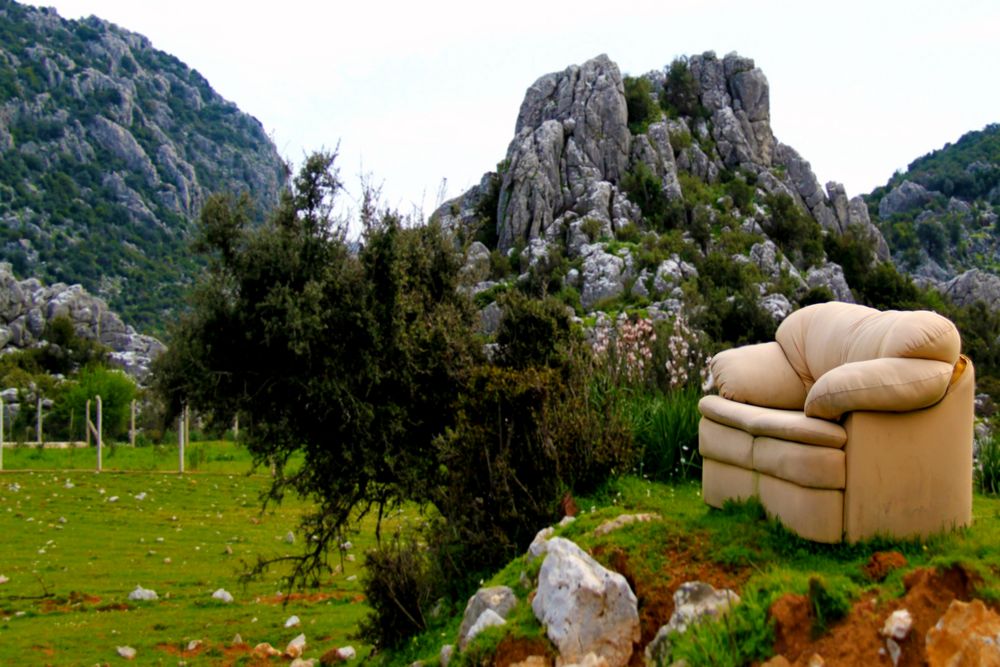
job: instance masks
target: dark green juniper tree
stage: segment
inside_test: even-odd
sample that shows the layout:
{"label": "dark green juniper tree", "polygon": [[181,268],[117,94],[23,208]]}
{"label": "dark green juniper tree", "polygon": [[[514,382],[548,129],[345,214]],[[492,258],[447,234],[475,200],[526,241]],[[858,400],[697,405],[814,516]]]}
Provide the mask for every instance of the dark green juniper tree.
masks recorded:
{"label": "dark green juniper tree", "polygon": [[[432,449],[434,437],[445,429],[461,383],[459,375],[477,361],[482,349],[471,334],[474,312],[468,299],[455,290],[460,258],[451,241],[435,225],[407,227],[397,214],[377,211],[376,194],[368,187],[360,209],[364,229],[361,247],[355,253],[345,238],[347,224],[333,215],[333,201],[342,187],[334,167],[335,153],[311,155],[267,223],[253,227],[249,200],[217,195],[204,206],[196,248],[210,257],[206,273],[193,295],[191,310],[174,328],[169,351],[161,357],[155,372],[157,387],[175,412],[183,402],[221,426],[239,416],[245,442],[259,464],[276,466],[277,474],[267,500],[279,500],[289,489],[313,501],[316,509],[304,518],[306,553],[294,557],[293,581],[314,582],[324,573],[328,549],[360,513],[378,511],[403,500],[426,502],[438,471]],[[285,465],[296,452],[304,454],[304,464],[293,469]]]}

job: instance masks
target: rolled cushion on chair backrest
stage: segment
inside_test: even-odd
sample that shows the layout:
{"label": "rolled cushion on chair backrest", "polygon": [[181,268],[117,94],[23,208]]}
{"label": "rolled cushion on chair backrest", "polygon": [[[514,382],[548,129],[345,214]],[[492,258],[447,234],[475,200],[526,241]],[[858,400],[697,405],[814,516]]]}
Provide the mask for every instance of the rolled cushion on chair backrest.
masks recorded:
{"label": "rolled cushion on chair backrest", "polygon": [[789,315],[778,328],[776,338],[790,364],[801,379],[807,390],[827,372],[845,364],[884,358],[922,359],[943,362],[953,367],[958,360],[961,344],[959,333],[950,320],[930,311],[880,311],[860,305],[837,302],[829,302],[805,307]]}
{"label": "rolled cushion on chair backrest", "polygon": [[889,357],[848,363],[833,369],[821,376],[809,391],[804,407],[805,416],[834,420],[839,419],[843,414],[857,410],[904,412],[926,408],[936,403],[945,395],[953,375],[954,366],[941,361]]}
{"label": "rolled cushion on chair backrest", "polygon": [[738,402],[772,408],[801,410],[806,397],[806,389],[796,372],[789,363],[779,344],[774,342],[728,349],[715,355],[710,364],[712,375],[721,397]]}

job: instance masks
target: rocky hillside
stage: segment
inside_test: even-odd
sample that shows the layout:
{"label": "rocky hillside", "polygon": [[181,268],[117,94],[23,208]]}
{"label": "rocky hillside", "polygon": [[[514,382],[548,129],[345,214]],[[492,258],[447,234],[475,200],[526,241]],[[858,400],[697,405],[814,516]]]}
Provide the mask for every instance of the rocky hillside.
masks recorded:
{"label": "rocky hillside", "polygon": [[61,283],[46,286],[35,278],[19,280],[12,274],[10,264],[0,262],[0,353],[43,345],[42,338],[48,323],[60,317],[68,318],[78,336],[98,342],[111,350],[110,359],[133,377],[141,381],[148,373],[151,362],[165,347],[156,339],[139,333],[131,326],[125,324],[118,315],[111,311],[103,300],[90,294],[78,284],[68,285]]}
{"label": "rocky hillside", "polygon": [[653,315],[675,313],[683,307],[702,314],[698,326],[719,341],[754,337],[755,322],[767,329],[804,301],[854,298],[840,267],[828,259],[823,239],[849,236],[868,249],[868,263],[888,259],[889,249],[861,197],[849,198],[841,184],[831,182],[821,188],[808,162],[791,147],[778,141],[770,124],[769,82],[753,60],[733,54],[720,58],[710,52],[685,58],[639,77],[625,77],[606,55],[542,77],[529,87],[517,118],[514,137],[497,171],[486,174],[479,185],[440,208],[433,216],[471,241],[467,270],[470,286],[482,306],[515,281],[532,281],[541,290],[556,293],[581,313],[638,306]]}
{"label": "rocky hillside", "polygon": [[866,199],[890,245],[893,259],[899,267],[924,282],[938,287],[960,305],[983,300],[995,310],[1000,308],[1000,213],[1000,125],[992,124],[982,130],[967,133],[956,142],[921,157],[910,164],[906,171],[895,174],[885,186],[876,189]]}
{"label": "rocky hillside", "polygon": [[79,21],[62,20],[53,9],[39,9],[0,0],[0,260],[8,261],[19,276],[35,276],[49,282],[81,283],[142,330],[159,330],[196,268],[186,248],[192,221],[209,192],[225,190],[249,192],[261,210],[275,202],[284,177],[284,165],[259,122],[219,96],[198,72],[156,48],[144,37],[94,17]]}

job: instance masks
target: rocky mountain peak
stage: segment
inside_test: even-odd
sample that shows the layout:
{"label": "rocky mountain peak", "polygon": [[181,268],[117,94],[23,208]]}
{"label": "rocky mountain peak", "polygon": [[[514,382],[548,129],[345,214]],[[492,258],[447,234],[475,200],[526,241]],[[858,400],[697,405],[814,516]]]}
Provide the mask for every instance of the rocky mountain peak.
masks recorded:
{"label": "rocky mountain peak", "polygon": [[447,226],[467,227],[482,224],[483,207],[492,205],[491,188],[498,192],[495,217],[489,212],[501,252],[536,239],[569,244],[587,219],[600,226],[601,236],[612,236],[630,224],[643,225],[643,211],[626,187],[628,179],[646,171],[654,175],[667,201],[686,202],[680,174],[711,184],[740,173],[763,195],[785,195],[830,233],[841,234],[853,226],[872,238],[880,259],[888,259],[888,249],[860,196],[849,199],[841,183],[829,183],[822,189],[809,163],[790,147],[777,140],[770,125],[769,82],[753,60],[733,53],[719,59],[712,51],[676,60],[665,68],[642,75],[641,94],[650,98],[642,107],[646,116],[630,130],[630,93],[618,67],[605,54],[540,78],[527,89],[515,126],[515,134],[499,171],[459,198],[445,204],[434,215]]}

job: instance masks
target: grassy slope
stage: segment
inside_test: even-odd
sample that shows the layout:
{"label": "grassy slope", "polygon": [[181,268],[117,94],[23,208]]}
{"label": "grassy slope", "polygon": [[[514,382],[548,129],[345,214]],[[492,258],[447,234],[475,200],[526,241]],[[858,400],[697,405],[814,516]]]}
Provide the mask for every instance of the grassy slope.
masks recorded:
{"label": "grassy slope", "polygon": [[[924,543],[878,541],[849,546],[818,545],[798,538],[758,514],[759,507],[734,507],[725,511],[711,510],[702,503],[698,484],[670,487],[629,477],[612,484],[601,496],[581,501],[582,514],[569,526],[557,529],[556,534],[573,539],[609,568],[624,571],[637,590],[643,622],[643,644],[670,615],[663,604],[681,582],[699,579],[740,589],[744,599],[751,598],[747,618],[734,620],[735,626],[744,623],[744,654],[756,650],[769,656],[773,638],[767,635],[766,620],[756,630],[753,623],[763,617],[770,602],[784,592],[807,594],[810,578],[818,575],[832,592],[855,599],[868,592],[887,600],[903,594],[903,573],[918,567],[964,563],[973,567],[983,579],[976,595],[998,602],[1000,596],[1000,498],[975,496],[974,527]],[[486,630],[453,665],[478,664],[482,657],[492,655],[500,641],[508,635],[529,640],[544,637],[526,602],[532,588],[524,585],[523,572],[533,588],[539,565],[520,557],[484,585],[511,585],[520,601],[505,627]],[[430,629],[403,651],[386,659],[385,664],[407,664],[419,658],[431,665],[442,644],[455,642],[461,613]],[[871,582],[861,571],[873,552],[890,549],[902,551],[909,566],[891,574],[882,585]],[[600,538],[594,536],[595,527],[624,513],[656,512],[662,520],[631,524]],[[716,653],[728,650],[725,646],[712,646],[713,637],[702,635],[698,641]],[[719,664],[729,664],[724,656],[715,654]]]}
{"label": "grassy slope", "polygon": [[[373,541],[370,528],[353,539],[357,562],[346,562],[345,573],[330,576],[319,589],[324,599],[291,601],[284,607],[274,599],[281,588],[279,570],[245,588],[238,581],[241,570],[259,555],[272,556],[299,551],[282,538],[295,527],[304,504],[290,498],[276,511],[261,514],[259,496],[270,480],[266,474],[247,475],[250,460],[232,445],[209,445],[198,463],[199,471],[182,476],[151,472],[97,474],[89,471],[0,472],[0,573],[11,580],[0,587],[0,664],[92,665],[96,662],[123,662],[114,651],[119,644],[136,647],[140,664],[177,664],[179,652],[192,639],[206,643],[195,655],[183,655],[188,664],[223,664],[229,661],[224,651],[237,632],[251,646],[264,640],[280,648],[301,631],[311,644],[306,656],[318,657],[329,648],[353,644],[362,655],[362,646],[348,638],[365,611],[358,580],[363,552]],[[40,455],[17,449],[5,451],[4,468],[92,466],[93,452],[47,451]],[[105,460],[106,468],[127,463],[130,468],[176,468],[176,449],[121,449]],[[129,602],[126,595],[138,585],[158,591],[160,601]],[[223,587],[237,599],[231,606],[211,600],[211,593]],[[294,613],[303,621],[300,628],[284,629],[284,621]]]}

